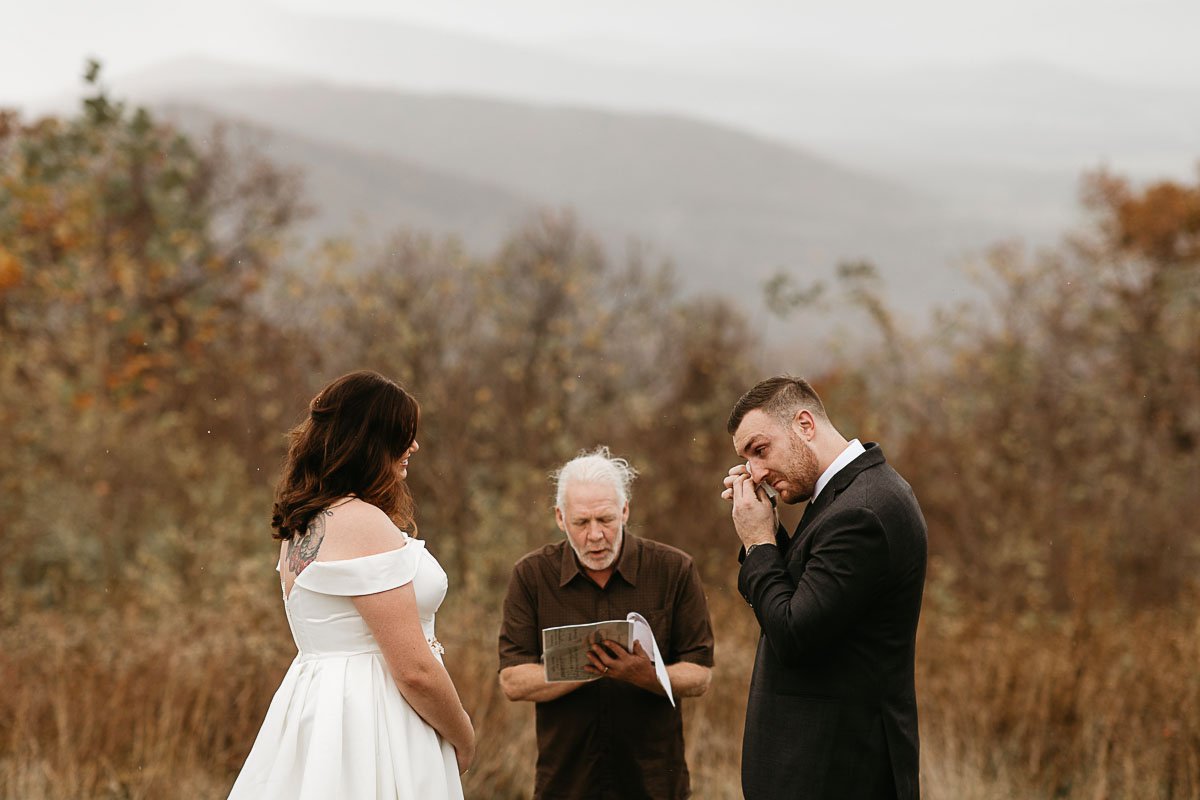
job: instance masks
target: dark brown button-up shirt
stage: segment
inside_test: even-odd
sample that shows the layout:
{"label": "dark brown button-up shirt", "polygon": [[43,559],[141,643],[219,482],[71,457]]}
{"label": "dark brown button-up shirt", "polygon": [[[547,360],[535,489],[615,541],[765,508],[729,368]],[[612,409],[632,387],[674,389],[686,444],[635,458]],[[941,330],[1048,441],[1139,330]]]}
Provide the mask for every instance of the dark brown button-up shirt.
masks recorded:
{"label": "dark brown button-up shirt", "polygon": [[[515,564],[506,597],[499,641],[499,669],[541,661],[541,632],[544,628],[624,618],[629,612],[638,611],[650,624],[666,665],[684,661],[710,667],[713,663],[713,636],[701,580],[691,557],[675,548],[626,533],[612,577],[603,590],[584,574],[566,538],[528,554]],[[675,800],[690,797],[689,777],[685,761],[681,712],[664,697],[614,679],[600,677],[553,701],[536,703],[538,755],[534,794],[535,800]]]}

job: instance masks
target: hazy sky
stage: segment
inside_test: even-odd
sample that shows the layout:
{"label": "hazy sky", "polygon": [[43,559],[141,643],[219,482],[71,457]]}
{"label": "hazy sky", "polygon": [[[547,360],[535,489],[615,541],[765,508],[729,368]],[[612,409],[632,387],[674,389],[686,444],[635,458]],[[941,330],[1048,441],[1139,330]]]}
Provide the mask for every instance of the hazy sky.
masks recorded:
{"label": "hazy sky", "polygon": [[[835,53],[872,51],[880,57],[904,62],[923,59],[1031,58],[1050,60],[1109,75],[1123,73],[1120,64],[1145,75],[1170,75],[1186,64],[1195,71],[1200,64],[1196,42],[1200,29],[1200,4],[1194,0],[863,0],[720,0],[609,0],[603,4],[578,0],[475,0],[441,3],[388,0],[343,0],[334,8],[380,16],[396,16],[444,27],[525,40],[547,39],[567,35],[591,35],[638,40],[669,46],[675,43],[758,43],[780,47],[816,48]],[[282,6],[319,12],[333,5],[326,0],[286,0]]]}
{"label": "hazy sky", "polygon": [[[713,45],[816,53],[897,66],[944,62],[973,63],[1012,59],[1042,60],[1112,80],[1200,84],[1200,3],[1195,0],[1002,0],[843,0],[838,3],[810,0],[609,0],[603,3],[578,0],[466,0],[436,3],[418,0],[273,0],[269,4],[295,12],[380,17],[519,42],[575,44],[590,54],[599,42],[609,42],[611,55],[632,53],[670,65]],[[247,5],[267,5],[269,0],[211,0],[203,4],[148,0],[41,0],[34,2],[7,1],[0,33],[0,103],[31,100],[75,85],[86,55],[101,55],[111,75],[139,69],[175,55],[201,54],[255,61],[244,26]]]}

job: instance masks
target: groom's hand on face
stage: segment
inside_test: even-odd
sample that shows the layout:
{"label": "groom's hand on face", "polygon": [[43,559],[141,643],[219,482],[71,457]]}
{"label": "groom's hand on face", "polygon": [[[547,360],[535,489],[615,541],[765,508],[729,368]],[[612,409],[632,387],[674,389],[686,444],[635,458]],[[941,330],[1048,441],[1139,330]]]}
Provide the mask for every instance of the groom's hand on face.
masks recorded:
{"label": "groom's hand on face", "polygon": [[744,466],[742,474],[734,475],[732,469],[727,481],[733,480],[731,488],[733,504],[732,516],[737,533],[743,544],[747,548],[755,544],[773,544],[775,540],[776,518],[774,507],[752,479]]}
{"label": "groom's hand on face", "polygon": [[750,475],[746,464],[738,464],[730,469],[723,482],[725,489],[721,494],[721,498],[732,502],[734,495],[733,487],[738,477],[742,475]]}

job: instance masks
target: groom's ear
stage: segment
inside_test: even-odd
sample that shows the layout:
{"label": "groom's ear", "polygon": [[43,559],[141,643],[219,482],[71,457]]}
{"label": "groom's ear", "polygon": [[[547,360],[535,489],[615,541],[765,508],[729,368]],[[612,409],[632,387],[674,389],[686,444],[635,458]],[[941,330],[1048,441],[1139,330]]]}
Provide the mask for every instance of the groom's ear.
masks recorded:
{"label": "groom's ear", "polygon": [[796,411],[791,424],[793,429],[800,437],[806,441],[810,441],[814,436],[816,429],[816,424],[815,419],[809,409],[801,408]]}

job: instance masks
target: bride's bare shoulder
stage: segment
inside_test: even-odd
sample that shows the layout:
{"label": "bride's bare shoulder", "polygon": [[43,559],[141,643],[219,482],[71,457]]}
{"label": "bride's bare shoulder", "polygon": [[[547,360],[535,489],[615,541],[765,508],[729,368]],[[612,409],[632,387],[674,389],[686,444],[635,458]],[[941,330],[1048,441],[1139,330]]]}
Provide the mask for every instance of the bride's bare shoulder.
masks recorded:
{"label": "bride's bare shoulder", "polygon": [[329,532],[327,548],[322,554],[324,560],[337,560],[361,557],[397,549],[405,545],[404,535],[383,510],[374,505],[357,498],[352,498],[327,510],[327,521]]}

